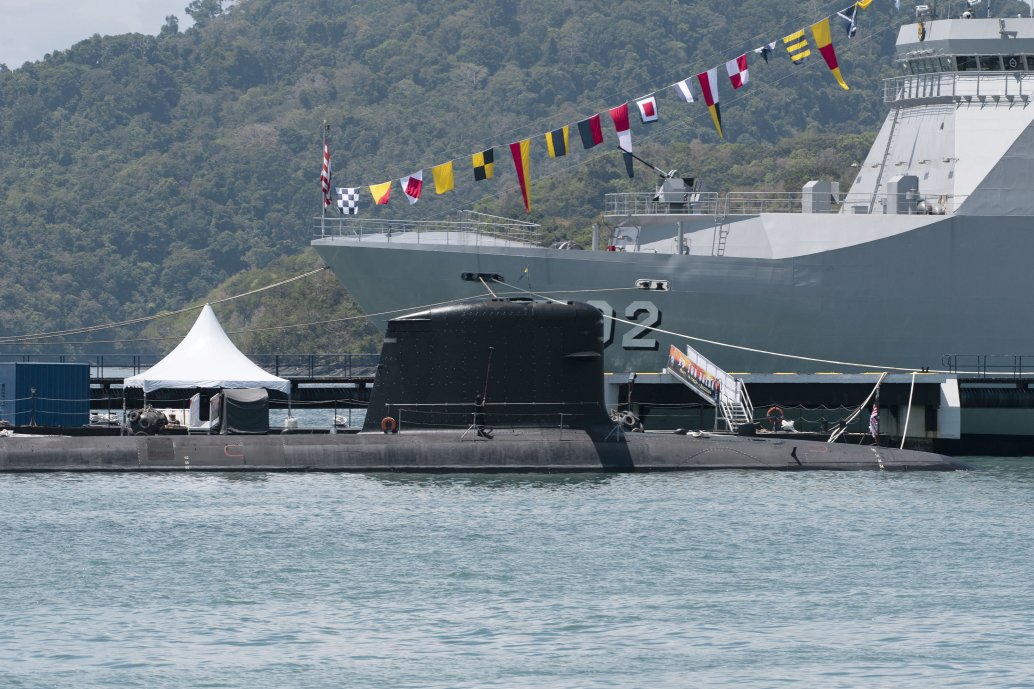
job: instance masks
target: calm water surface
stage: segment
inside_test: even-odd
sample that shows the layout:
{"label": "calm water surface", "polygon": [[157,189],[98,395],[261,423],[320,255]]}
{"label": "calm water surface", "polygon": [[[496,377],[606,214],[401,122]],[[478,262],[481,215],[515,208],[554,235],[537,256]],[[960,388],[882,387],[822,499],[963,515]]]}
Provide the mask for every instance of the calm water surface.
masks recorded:
{"label": "calm water surface", "polygon": [[171,475],[0,475],[0,687],[444,687],[693,687],[708,686],[911,687],[1034,687],[1034,460],[979,459],[980,471],[943,474],[729,472],[619,476]]}

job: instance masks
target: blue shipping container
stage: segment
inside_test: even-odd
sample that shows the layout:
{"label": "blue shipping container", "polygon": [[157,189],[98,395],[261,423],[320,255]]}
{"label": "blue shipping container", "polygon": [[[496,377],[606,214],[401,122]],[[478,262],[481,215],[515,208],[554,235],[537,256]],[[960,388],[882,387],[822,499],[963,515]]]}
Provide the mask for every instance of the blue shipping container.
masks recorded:
{"label": "blue shipping container", "polygon": [[85,363],[40,363],[15,362],[0,364],[0,418],[16,425],[61,426],[81,426],[89,423],[90,403],[90,365]]}

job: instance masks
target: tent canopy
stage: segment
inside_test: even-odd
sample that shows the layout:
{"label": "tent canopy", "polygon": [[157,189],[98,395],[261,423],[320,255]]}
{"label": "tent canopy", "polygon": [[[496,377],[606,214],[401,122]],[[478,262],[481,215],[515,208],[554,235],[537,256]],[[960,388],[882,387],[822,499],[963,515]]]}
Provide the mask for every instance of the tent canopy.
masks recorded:
{"label": "tent canopy", "polygon": [[291,382],[263,370],[241,353],[224,332],[210,305],[206,304],[192,328],[176,348],[153,367],[137,375],[124,379],[124,386],[142,388],[145,394],[157,389],[168,388],[263,388],[290,394]]}

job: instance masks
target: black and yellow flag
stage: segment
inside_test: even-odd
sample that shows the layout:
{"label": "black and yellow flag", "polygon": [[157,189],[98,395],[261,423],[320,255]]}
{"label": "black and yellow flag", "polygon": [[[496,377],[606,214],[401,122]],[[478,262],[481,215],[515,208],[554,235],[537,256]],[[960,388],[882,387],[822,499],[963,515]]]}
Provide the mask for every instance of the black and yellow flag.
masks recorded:
{"label": "black and yellow flag", "polygon": [[474,180],[479,181],[492,178],[494,173],[494,149],[490,148],[486,150],[472,155],[472,162],[474,170]]}
{"label": "black and yellow flag", "polygon": [[811,53],[807,40],[804,33],[804,28],[787,36],[782,39],[792,62],[796,65],[802,64],[807,60]]}
{"label": "black and yellow flag", "polygon": [[559,157],[566,155],[568,149],[569,127],[565,126],[561,128],[550,132],[545,135],[548,152],[551,158]]}

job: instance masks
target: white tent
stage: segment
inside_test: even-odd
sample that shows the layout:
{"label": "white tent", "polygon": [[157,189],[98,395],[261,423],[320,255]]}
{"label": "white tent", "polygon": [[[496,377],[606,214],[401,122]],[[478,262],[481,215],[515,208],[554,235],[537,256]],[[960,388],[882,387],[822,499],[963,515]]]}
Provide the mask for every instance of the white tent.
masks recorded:
{"label": "white tent", "polygon": [[194,325],[177,347],[153,367],[140,374],[124,379],[124,386],[142,388],[145,394],[157,389],[168,388],[261,388],[277,390],[289,395],[291,386],[290,381],[273,375],[263,370],[241,353],[224,332],[210,305],[206,304]]}

